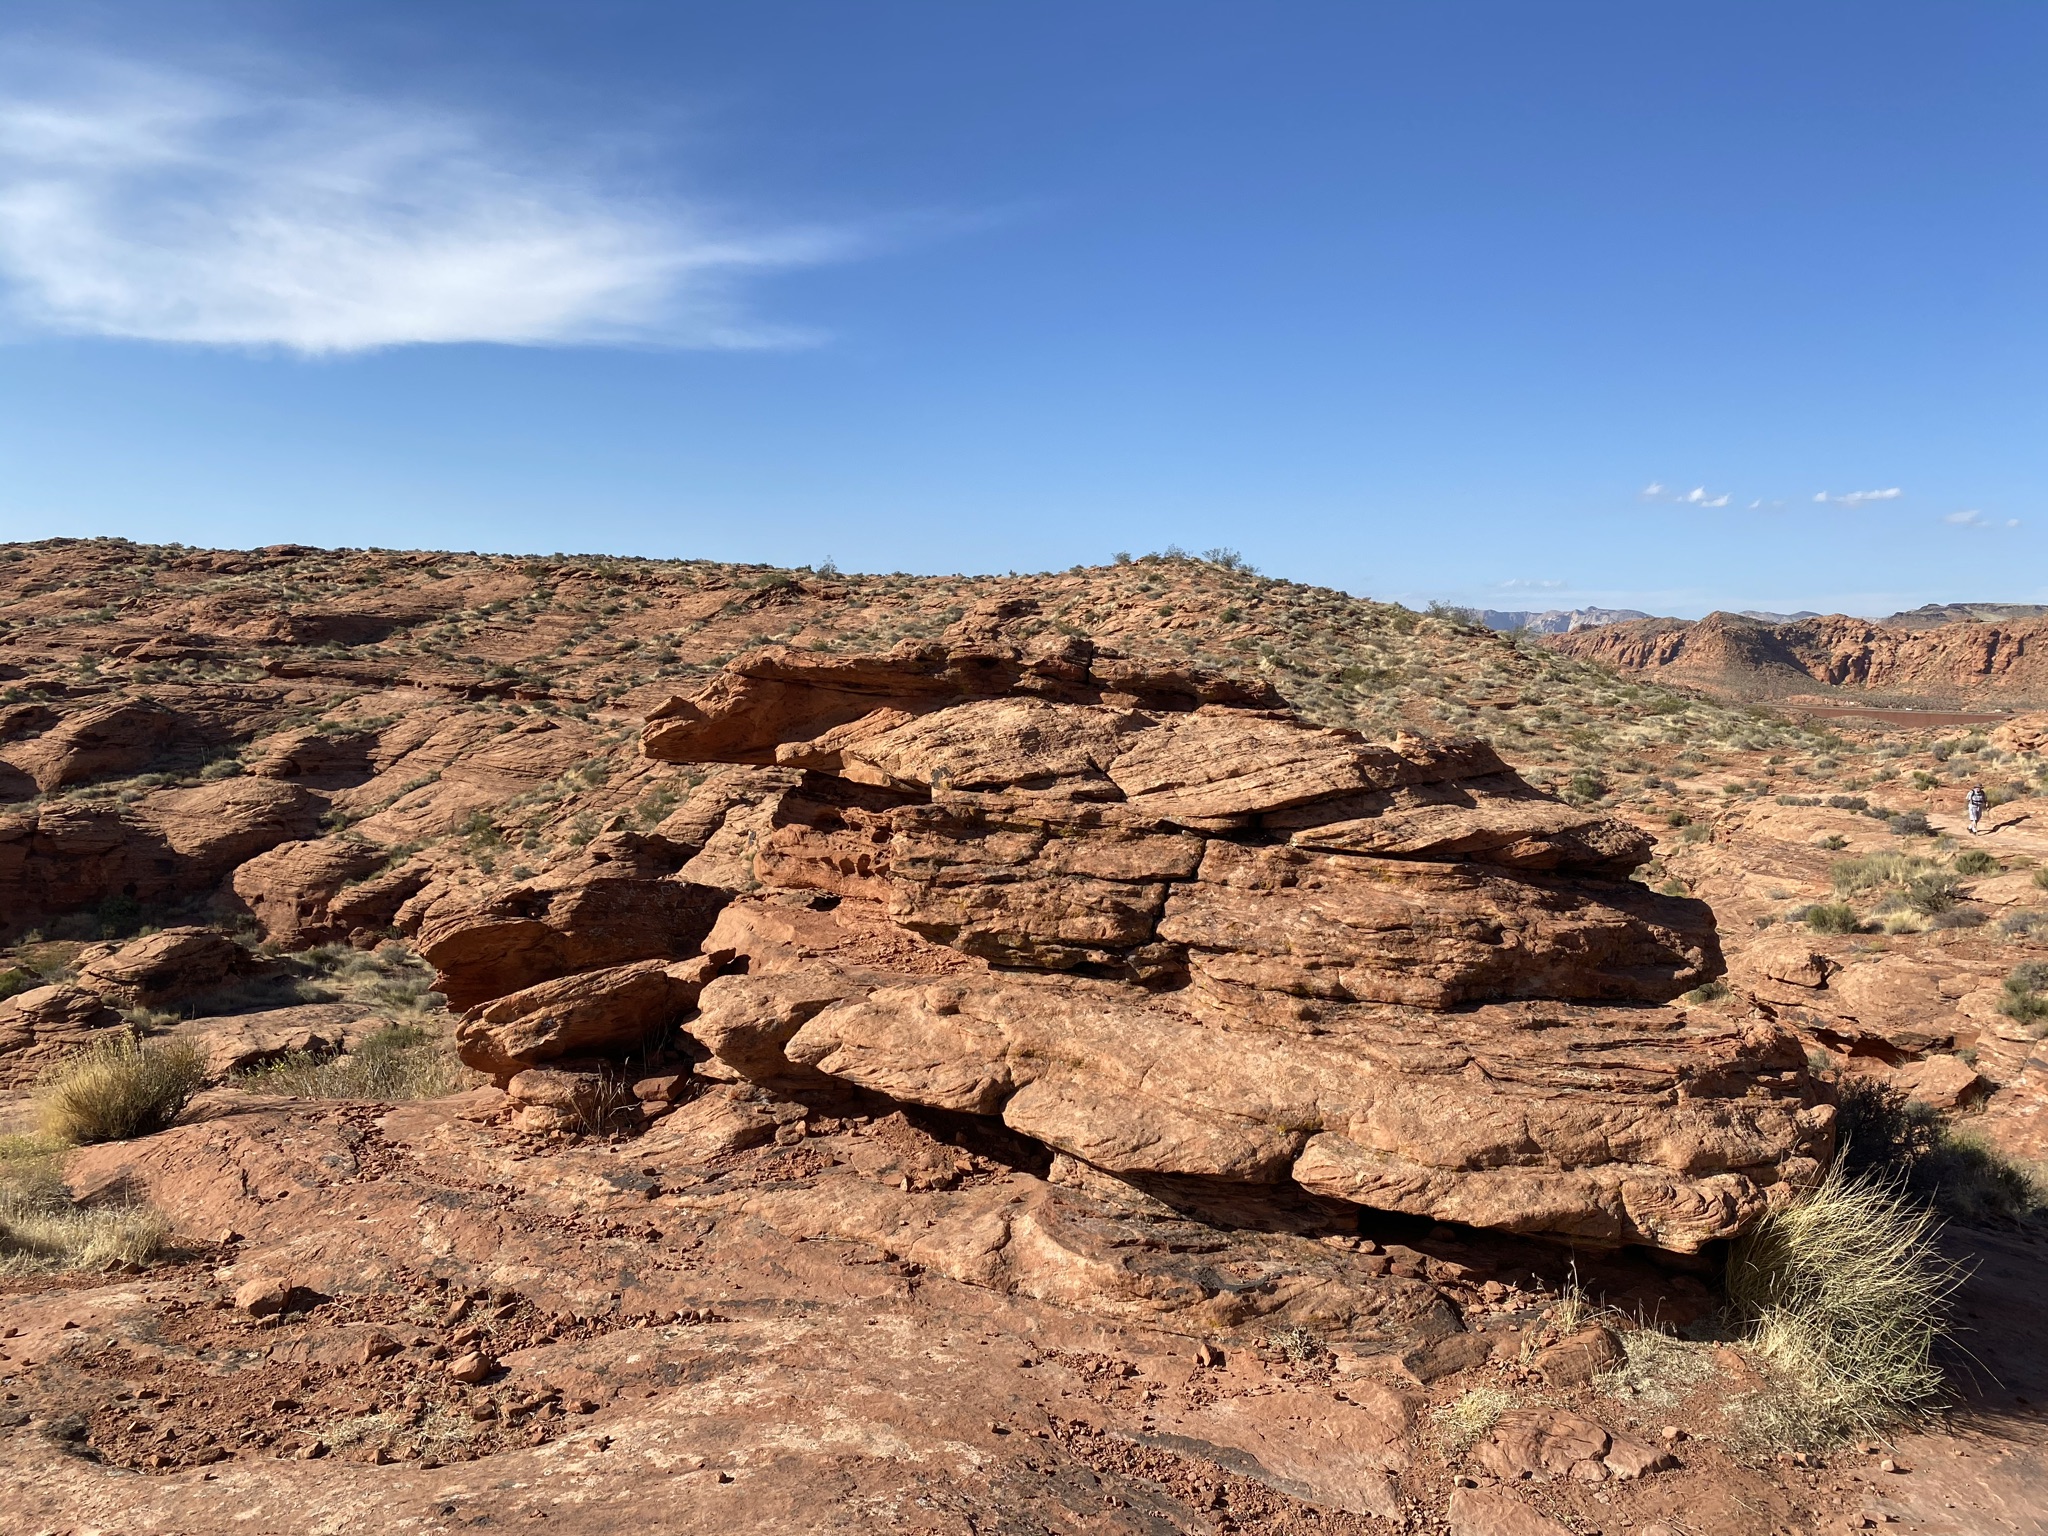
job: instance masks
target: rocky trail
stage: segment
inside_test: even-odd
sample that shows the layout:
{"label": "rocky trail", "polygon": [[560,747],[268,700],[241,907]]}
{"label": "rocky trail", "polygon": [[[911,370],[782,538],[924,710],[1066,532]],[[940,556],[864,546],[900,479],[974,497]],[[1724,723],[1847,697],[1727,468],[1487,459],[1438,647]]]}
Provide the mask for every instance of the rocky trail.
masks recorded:
{"label": "rocky trail", "polygon": [[[1804,1196],[1837,1154],[1844,1092],[1877,1084],[2013,1168],[2048,1157],[2030,955],[2048,940],[2042,739],[2025,718],[1969,740],[1884,721],[1803,722],[1615,676],[1526,642],[1177,555],[1039,578],[915,579],[640,562],[352,552],[151,550],[101,541],[11,547],[0,568],[0,1088],[0,1165],[45,1161],[74,1209],[160,1211],[170,1232],[155,1262],[65,1269],[22,1252],[0,1276],[0,1474],[25,1530],[202,1532],[384,1529],[1451,1532],[1458,1536],[2044,1529],[2042,1226],[2011,1194],[1951,1212],[1946,1243],[1968,1266],[1945,1409],[1884,1437],[1794,1452],[1761,1431],[1781,1388],[1722,1317],[1728,1244]],[[209,1086],[170,1130],[53,1155],[33,1138],[32,1085],[84,1044],[130,1033],[193,1046]],[[1955,835],[1963,785],[1988,775],[2000,790],[1983,838]]]}

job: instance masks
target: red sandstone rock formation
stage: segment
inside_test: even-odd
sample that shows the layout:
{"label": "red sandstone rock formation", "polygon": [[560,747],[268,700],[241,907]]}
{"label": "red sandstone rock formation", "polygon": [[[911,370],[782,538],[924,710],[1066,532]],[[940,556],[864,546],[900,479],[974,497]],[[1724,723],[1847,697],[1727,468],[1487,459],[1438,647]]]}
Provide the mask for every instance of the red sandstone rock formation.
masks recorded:
{"label": "red sandstone rock formation", "polygon": [[[1689,1251],[1738,1230],[1828,1157],[1831,1125],[1791,1037],[1656,1006],[1718,973],[1719,952],[1707,910],[1622,878],[1648,851],[1641,834],[1532,791],[1483,744],[1404,738],[1390,748],[1305,724],[1259,699],[1216,703],[1209,679],[1144,677],[1068,638],[1052,652],[1005,645],[995,633],[868,658],[746,657],[697,697],[655,711],[644,745],[665,761],[779,764],[786,773],[725,810],[750,821],[733,902],[683,878],[682,848],[622,834],[544,881],[426,910],[418,940],[459,1007],[466,1059],[498,1074],[618,1048],[676,1019],[722,1069],[767,1084],[861,1090],[885,1100],[982,1117],[1114,1178],[1217,1181],[1318,1195],[1481,1226]],[[667,963],[703,943],[702,969]]]}

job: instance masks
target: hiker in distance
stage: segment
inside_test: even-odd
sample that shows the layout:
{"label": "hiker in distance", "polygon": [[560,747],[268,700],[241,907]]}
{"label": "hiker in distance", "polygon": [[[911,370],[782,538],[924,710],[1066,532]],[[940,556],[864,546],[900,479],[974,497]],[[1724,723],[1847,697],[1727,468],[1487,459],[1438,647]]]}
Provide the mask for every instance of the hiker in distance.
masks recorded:
{"label": "hiker in distance", "polygon": [[1981,783],[1972,785],[1966,800],[1968,815],[1969,830],[1972,835],[1978,834],[1980,820],[1987,803],[1987,797]]}

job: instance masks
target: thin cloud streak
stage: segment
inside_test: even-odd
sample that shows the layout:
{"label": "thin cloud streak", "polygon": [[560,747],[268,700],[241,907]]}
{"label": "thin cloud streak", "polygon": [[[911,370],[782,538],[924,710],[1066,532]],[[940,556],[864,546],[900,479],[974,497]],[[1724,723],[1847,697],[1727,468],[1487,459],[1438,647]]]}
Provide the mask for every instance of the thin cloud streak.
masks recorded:
{"label": "thin cloud streak", "polygon": [[1815,495],[1813,499],[1816,503],[1826,504],[1830,503],[1855,508],[1871,502],[1896,500],[1902,497],[1903,491],[1898,487],[1865,491],[1855,491],[1839,495],[1834,495],[1824,491]]}
{"label": "thin cloud streak", "polygon": [[290,96],[122,61],[13,49],[0,88],[0,295],[13,330],[328,354],[423,343],[632,344],[701,348],[802,346],[818,337],[750,318],[736,290],[745,276],[849,257],[859,243],[844,229],[733,229],[705,211],[611,193],[581,177],[522,162],[481,126],[455,115],[328,92]]}

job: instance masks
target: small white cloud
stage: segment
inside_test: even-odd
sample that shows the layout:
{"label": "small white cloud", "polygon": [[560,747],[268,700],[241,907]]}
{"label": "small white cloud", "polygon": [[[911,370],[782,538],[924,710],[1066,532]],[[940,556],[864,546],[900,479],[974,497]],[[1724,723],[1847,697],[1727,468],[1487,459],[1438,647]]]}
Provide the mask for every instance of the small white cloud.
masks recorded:
{"label": "small white cloud", "polygon": [[1661,482],[1653,481],[1643,488],[1640,494],[1645,497],[1655,498],[1664,495],[1665,488]]}
{"label": "small white cloud", "polygon": [[1730,497],[1728,493],[1724,493],[1718,497],[1702,501],[1700,505],[1711,508],[1726,507],[1729,503]]}
{"label": "small white cloud", "polygon": [[1897,500],[1903,495],[1902,489],[1897,487],[1864,491],[1854,491],[1838,495],[1823,492],[1816,495],[1814,501],[1822,503],[1832,503],[1854,508],[1870,502]]}
{"label": "small white cloud", "polygon": [[1568,584],[1565,580],[1554,579],[1512,578],[1501,581],[1498,585],[1499,590],[1531,590],[1550,591],[1564,589]]}
{"label": "small white cloud", "polygon": [[631,194],[604,176],[523,154],[505,132],[443,111],[313,89],[290,94],[245,80],[204,78],[140,63],[10,45],[0,75],[0,301],[18,330],[227,346],[273,346],[313,355],[422,343],[619,344],[736,348],[790,345],[812,338],[749,318],[736,289],[750,275],[845,257],[853,244],[842,231],[737,227],[702,208]]}
{"label": "small white cloud", "polygon": [[1761,498],[1753,501],[1749,504],[1749,509],[1753,510],[1761,508],[1763,504]]}
{"label": "small white cloud", "polygon": [[2016,518],[1995,521],[1986,517],[1978,509],[1964,509],[1945,515],[1942,520],[1946,525],[1982,529],[1997,527],[2014,528],[2021,526],[2020,520]]}

